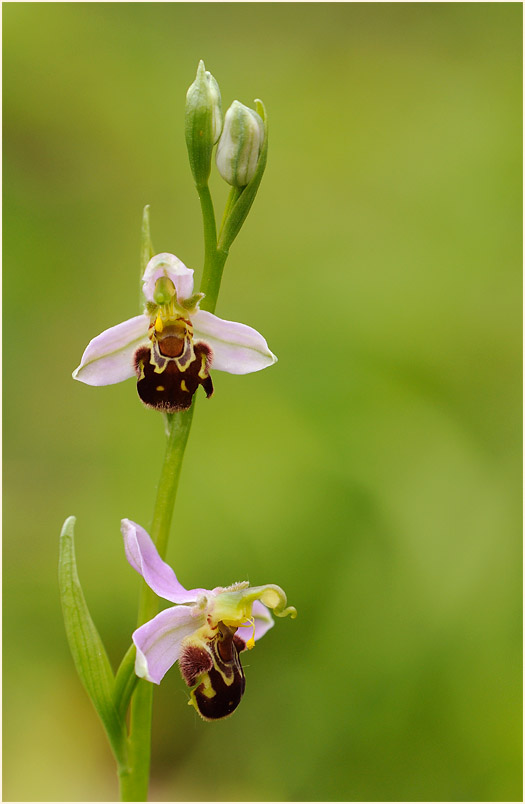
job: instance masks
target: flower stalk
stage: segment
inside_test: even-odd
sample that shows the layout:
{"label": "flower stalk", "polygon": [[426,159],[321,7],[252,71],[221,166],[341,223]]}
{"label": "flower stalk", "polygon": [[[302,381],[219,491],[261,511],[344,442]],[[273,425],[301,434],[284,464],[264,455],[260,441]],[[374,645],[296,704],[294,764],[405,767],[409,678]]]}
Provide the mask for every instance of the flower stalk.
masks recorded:
{"label": "flower stalk", "polygon": [[203,272],[200,289],[205,296],[201,303],[201,309],[214,313],[220,288],[223,270],[228,255],[227,251],[220,251],[217,246],[217,232],[214,206],[207,183],[204,187],[197,187],[201,206],[205,250]]}
{"label": "flower stalk", "polygon": [[[151,530],[151,537],[161,558],[165,558],[183,458],[191,427],[195,405],[195,397],[189,410],[166,415],[167,443],[156,500]],[[141,678],[137,684],[131,699],[130,712],[130,731],[128,741],[128,766],[125,772],[119,774],[121,801],[147,801],[151,752],[151,726],[153,695],[153,685]],[[223,268],[228,255],[218,251],[214,208],[207,183],[204,188],[198,188],[202,211],[205,251],[204,266],[200,292],[207,293],[201,308],[214,313],[220,288]],[[154,616],[159,610],[159,599],[144,580],[141,585],[137,626],[141,625]],[[132,664],[129,669],[134,674],[134,669]]]}
{"label": "flower stalk", "polygon": [[[130,713],[130,727],[128,741],[128,763],[126,768],[119,773],[121,801],[146,801],[148,793],[151,747],[151,728],[153,693],[153,686],[142,680],[138,680],[134,670],[135,651],[130,649],[125,658],[125,670],[127,675],[136,686],[131,698]],[[165,556],[183,459],[193,417],[194,401],[189,410],[173,414],[166,414],[167,424],[167,443],[156,500],[151,531],[154,540],[160,555]],[[141,625],[158,612],[158,599],[146,583],[141,583],[137,625]],[[131,683],[129,678],[122,681],[123,685]],[[132,663],[128,657],[129,653],[132,657]]]}

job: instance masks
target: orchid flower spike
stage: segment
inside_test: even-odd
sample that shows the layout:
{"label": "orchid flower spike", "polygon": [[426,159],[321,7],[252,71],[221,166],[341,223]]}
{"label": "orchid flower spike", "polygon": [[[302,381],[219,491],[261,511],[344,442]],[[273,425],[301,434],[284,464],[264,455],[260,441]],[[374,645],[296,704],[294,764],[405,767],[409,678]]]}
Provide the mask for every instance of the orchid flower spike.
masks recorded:
{"label": "orchid flower spike", "polygon": [[183,679],[190,688],[190,702],[204,720],[212,721],[230,716],[239,704],[245,688],[245,679],[239,655],[244,649],[249,649],[275,624],[269,609],[278,617],[296,617],[296,608],[287,605],[286,595],[278,585],[250,587],[249,582],[241,582],[226,588],[220,587],[210,590],[199,588],[187,590],[179,583],[174,572],[160,557],[151,539],[144,529],[127,518],[121,524],[127,559],[155,593],[177,605],[166,609],[133,633],[133,641],[136,647],[135,671],[138,676],[158,684],[174,663],[178,661]]}
{"label": "orchid flower spike", "polygon": [[214,393],[210,373],[211,367],[234,374],[252,373],[272,365],[277,359],[269,349],[265,338],[254,329],[241,323],[227,321],[198,308],[204,294],[193,294],[193,270],[189,269],[173,254],[160,253],[149,261],[142,279],[146,306],[144,313],[110,328],[91,340],[84,352],[79,366],[73,373],[73,378],[94,386],[114,384],[136,376],[139,396],[146,406],[169,413],[188,409],[198,385],[202,385],[208,398]]}

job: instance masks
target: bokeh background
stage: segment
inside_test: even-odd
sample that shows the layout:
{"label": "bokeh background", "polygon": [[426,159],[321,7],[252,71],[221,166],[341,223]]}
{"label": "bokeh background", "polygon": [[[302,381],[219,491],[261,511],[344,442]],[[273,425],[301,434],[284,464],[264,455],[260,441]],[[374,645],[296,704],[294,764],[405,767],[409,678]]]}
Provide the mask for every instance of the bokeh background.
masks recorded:
{"label": "bokeh background", "polygon": [[[118,788],[104,733],[76,676],[64,635],[56,581],[58,535],[64,518],[75,513],[79,571],[89,605],[115,665],[127,648],[136,615],[138,579],[125,560],[118,526],[121,516],[149,525],[164,443],[162,417],[140,406],[133,382],[95,389],[70,380],[89,338],[138,311],[139,233],[143,204],[150,203],[155,249],[174,252],[199,275],[203,253],[199,204],[188,167],[183,131],[184,99],[201,57],[220,83],[224,104],[264,99],[271,124],[268,167],[258,197],[227,263],[217,313],[262,330],[280,361],[268,371],[240,378],[216,372],[214,400],[199,399],[183,473],[168,556],[183,583],[210,587],[243,579],[281,584],[300,613],[296,621],[282,620],[246,660],[247,694],[233,719],[210,726],[187,707],[186,689],[175,667],[155,694],[152,800],[521,800],[521,4],[354,4],[4,3],[4,800],[113,800]],[[227,188],[215,175],[212,188],[219,214]]]}

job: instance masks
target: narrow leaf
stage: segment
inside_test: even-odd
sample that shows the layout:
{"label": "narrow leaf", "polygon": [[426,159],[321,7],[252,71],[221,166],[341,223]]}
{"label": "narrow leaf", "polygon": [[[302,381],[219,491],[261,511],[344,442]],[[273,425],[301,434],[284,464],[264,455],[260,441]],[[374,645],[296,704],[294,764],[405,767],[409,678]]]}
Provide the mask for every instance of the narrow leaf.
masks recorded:
{"label": "narrow leaf", "polygon": [[113,673],[104,646],[90,615],[82,590],[77,572],[74,545],[74,535],[75,517],[69,517],[65,522],[60,536],[59,587],[67,637],[76,668],[79,676],[105,728],[116,757],[121,762],[124,756],[125,729],[113,702],[113,692],[114,682]]}

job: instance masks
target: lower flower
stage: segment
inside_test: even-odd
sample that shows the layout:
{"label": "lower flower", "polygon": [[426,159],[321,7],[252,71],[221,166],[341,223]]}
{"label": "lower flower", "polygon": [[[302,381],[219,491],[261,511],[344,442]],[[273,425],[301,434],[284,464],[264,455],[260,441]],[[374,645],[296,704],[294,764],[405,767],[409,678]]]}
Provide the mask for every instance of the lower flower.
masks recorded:
{"label": "lower flower", "polygon": [[134,632],[133,639],[137,651],[135,669],[137,675],[158,684],[173,664],[178,661],[183,678],[191,689],[189,702],[205,720],[217,720],[231,715],[240,702],[245,688],[245,680],[239,654],[252,647],[275,623],[269,609],[278,617],[296,616],[296,608],[287,605],[286,595],[278,585],[251,587],[247,581],[226,588],[220,587],[210,590],[199,588],[187,590],[178,581],[174,572],[160,557],[151,539],[144,529],[126,518],[121,524],[128,561],[156,594],[176,604],[162,612]]}

